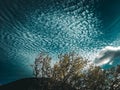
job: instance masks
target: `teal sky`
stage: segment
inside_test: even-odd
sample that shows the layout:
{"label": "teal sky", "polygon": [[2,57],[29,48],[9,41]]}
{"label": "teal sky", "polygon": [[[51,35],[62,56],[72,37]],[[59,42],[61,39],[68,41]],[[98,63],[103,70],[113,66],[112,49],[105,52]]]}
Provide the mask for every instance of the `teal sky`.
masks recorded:
{"label": "teal sky", "polygon": [[[118,47],[120,44],[120,0],[64,0],[11,0],[0,0],[0,83],[7,83],[15,80],[18,79],[32,76],[32,73],[30,65],[32,64],[36,56],[42,51],[48,52],[49,54],[53,56],[54,60],[55,62],[56,60],[55,58],[58,54],[73,51],[75,51],[85,58],[88,58],[93,61],[97,53],[103,48],[107,46],[111,46]],[[114,65],[112,65],[107,65],[104,67],[110,67]],[[112,64],[116,64],[118,62],[116,62]]]}

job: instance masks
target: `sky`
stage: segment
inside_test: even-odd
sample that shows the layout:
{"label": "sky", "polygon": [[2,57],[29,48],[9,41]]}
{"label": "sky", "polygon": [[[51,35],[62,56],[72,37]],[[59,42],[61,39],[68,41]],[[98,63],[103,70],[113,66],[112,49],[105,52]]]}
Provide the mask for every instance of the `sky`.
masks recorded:
{"label": "sky", "polygon": [[[104,48],[103,48],[95,58],[94,63],[99,66],[105,66],[107,65],[105,64],[109,64],[106,66],[109,68],[108,65],[115,66],[119,64],[120,64],[120,59],[119,61],[120,57],[120,45],[119,47],[107,46]],[[104,67],[104,68],[105,68],[106,67]]]}
{"label": "sky", "polygon": [[[101,65],[102,64],[104,68],[109,68],[116,65],[120,63],[119,58],[115,53],[119,53],[119,49],[120,41],[120,0],[11,0],[0,0],[0,84],[7,83],[18,79],[32,76],[32,69],[30,65],[34,62],[35,57],[42,51],[48,52],[54,59],[53,63],[58,60],[55,57],[59,54],[68,52],[75,51],[81,55],[82,57],[87,58],[96,63]],[[114,58],[111,59],[110,55],[104,55],[110,52]],[[102,58],[102,56],[109,58],[108,62]],[[100,60],[102,63],[99,63]],[[103,62],[107,62],[107,63],[103,63]]]}

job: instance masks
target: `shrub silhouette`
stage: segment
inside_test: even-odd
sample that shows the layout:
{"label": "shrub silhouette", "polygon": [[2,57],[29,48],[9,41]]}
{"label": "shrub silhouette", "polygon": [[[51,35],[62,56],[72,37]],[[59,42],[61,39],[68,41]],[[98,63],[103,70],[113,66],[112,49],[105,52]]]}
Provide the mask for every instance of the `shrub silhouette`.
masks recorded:
{"label": "shrub silhouette", "polygon": [[33,74],[36,78],[41,77],[51,77],[52,73],[51,69],[52,71],[51,67],[50,62],[51,64],[51,56],[50,58],[47,54],[43,53],[40,53],[39,57],[35,59],[33,66],[32,64],[33,70]]}
{"label": "shrub silhouette", "polygon": [[55,82],[51,85],[57,86],[58,82],[57,84],[58,81],[62,83],[61,85],[64,85],[65,83],[70,86],[76,88],[78,90],[120,90],[120,65],[117,66],[110,69],[105,70],[98,66],[96,66],[93,64],[89,64],[88,60],[84,59],[80,56],[74,53],[70,53],[62,54],[58,55],[58,62],[53,65],[53,67],[51,66],[51,62],[52,58],[49,55],[41,53],[37,59],[36,58],[33,66],[34,72],[34,76],[38,78],[42,78],[44,77],[52,79]]}

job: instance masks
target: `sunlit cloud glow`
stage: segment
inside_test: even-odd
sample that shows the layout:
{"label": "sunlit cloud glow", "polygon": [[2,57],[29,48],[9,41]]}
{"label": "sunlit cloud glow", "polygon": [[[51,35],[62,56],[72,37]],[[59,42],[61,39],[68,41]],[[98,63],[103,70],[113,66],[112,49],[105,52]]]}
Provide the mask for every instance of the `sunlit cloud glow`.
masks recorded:
{"label": "sunlit cloud glow", "polygon": [[116,60],[116,58],[120,57],[120,47],[116,47],[108,46],[106,47],[100,51],[100,52],[96,57],[94,61],[97,65],[111,64],[115,61],[113,60]]}

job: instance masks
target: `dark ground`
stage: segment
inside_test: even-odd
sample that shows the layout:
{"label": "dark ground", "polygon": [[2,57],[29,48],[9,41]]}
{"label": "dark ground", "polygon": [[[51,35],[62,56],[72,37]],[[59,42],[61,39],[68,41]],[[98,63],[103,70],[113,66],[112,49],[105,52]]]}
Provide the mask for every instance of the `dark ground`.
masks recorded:
{"label": "dark ground", "polygon": [[45,78],[37,78],[39,79],[35,78],[27,78],[19,80],[18,80],[14,82],[4,85],[0,86],[0,90],[77,90],[73,88],[69,85],[64,83],[63,83],[55,81],[51,80],[53,79]]}

